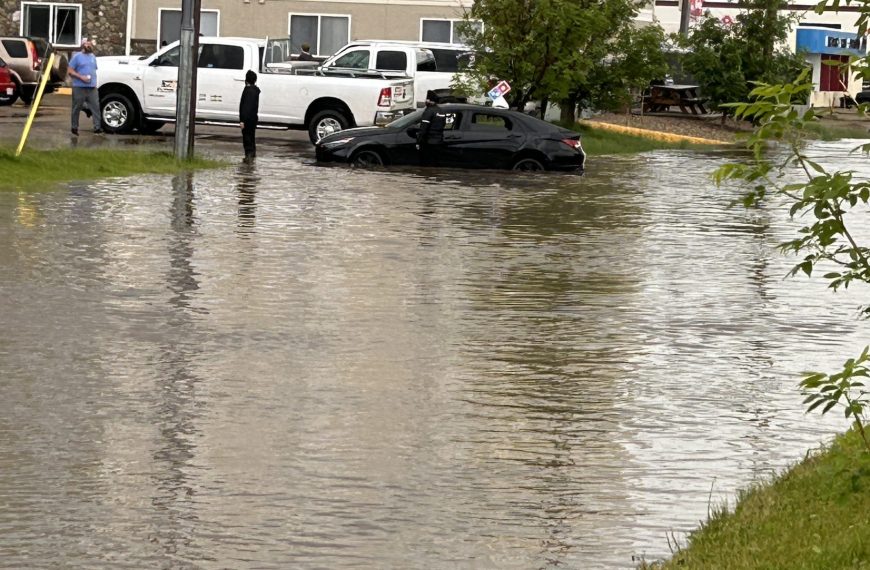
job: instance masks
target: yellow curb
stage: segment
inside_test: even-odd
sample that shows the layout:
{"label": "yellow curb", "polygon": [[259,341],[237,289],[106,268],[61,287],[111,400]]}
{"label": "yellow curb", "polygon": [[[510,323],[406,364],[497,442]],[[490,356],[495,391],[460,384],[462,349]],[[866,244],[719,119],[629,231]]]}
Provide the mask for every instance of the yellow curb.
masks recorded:
{"label": "yellow curb", "polygon": [[695,144],[718,145],[729,145],[734,143],[724,141],[676,134],[624,126],[596,121],[581,120],[578,123],[588,127],[595,128],[650,138],[670,142],[679,142],[683,141]]}
{"label": "yellow curb", "polygon": [[69,87],[59,87],[61,88],[57,88],[54,92],[55,93],[63,95],[71,95],[71,88]]}

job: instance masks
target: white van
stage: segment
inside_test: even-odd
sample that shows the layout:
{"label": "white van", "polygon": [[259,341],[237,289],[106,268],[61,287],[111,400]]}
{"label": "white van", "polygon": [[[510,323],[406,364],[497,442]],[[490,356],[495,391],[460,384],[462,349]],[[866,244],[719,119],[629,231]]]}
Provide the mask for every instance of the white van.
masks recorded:
{"label": "white van", "polygon": [[383,73],[385,77],[405,76],[414,78],[415,101],[418,107],[425,105],[425,97],[428,90],[449,90],[454,77],[471,58],[472,52],[467,46],[445,43],[377,40],[357,40],[346,45],[324,62],[319,69],[328,72],[366,71]]}

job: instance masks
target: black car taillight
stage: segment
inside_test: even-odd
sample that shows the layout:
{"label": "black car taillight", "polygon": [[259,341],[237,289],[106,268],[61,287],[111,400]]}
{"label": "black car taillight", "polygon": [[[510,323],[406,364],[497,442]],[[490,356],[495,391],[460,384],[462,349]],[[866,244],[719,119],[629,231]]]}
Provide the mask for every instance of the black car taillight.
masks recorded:
{"label": "black car taillight", "polygon": [[575,150],[582,150],[581,143],[579,139],[566,138],[561,140],[562,143],[567,145]]}

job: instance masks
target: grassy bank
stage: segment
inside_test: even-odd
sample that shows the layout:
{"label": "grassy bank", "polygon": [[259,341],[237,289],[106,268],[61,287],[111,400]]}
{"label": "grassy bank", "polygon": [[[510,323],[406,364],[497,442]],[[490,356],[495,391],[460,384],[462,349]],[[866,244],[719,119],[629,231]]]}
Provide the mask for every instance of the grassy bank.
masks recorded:
{"label": "grassy bank", "polygon": [[693,144],[685,141],[675,142],[655,139],[590,127],[582,124],[577,124],[570,127],[571,129],[581,133],[583,148],[588,156],[595,156],[617,154],[631,154],[663,149],[696,149],[701,150],[706,149],[717,148],[713,145]]}
{"label": "grassy bank", "polygon": [[852,124],[837,124],[835,120],[826,120],[807,124],[806,126],[807,133],[809,138],[826,141],[830,141],[842,139],[865,139],[870,138],[867,127],[870,123],[864,126]]}
{"label": "grassy bank", "polygon": [[851,431],[837,439],[826,449],[811,455],[803,461],[772,481],[755,487],[741,494],[734,511],[721,510],[689,537],[688,547],[678,552],[667,562],[640,566],[649,570],[692,569],[741,570],[762,569],[815,570],[870,569],[870,455],[863,446],[856,432]]}
{"label": "grassy bank", "polygon": [[24,188],[45,187],[61,182],[76,180],[88,180],[148,173],[159,174],[171,174],[181,171],[224,166],[220,162],[196,158],[187,162],[179,162],[171,153],[135,150],[85,149],[27,150],[19,157],[15,157],[14,149],[0,148],[0,191]]}

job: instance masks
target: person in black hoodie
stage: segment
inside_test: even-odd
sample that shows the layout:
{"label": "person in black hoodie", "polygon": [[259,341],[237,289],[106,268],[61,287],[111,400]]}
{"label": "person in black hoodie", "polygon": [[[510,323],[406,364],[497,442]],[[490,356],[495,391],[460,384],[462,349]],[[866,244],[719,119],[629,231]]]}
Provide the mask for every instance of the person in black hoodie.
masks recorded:
{"label": "person in black hoodie", "polygon": [[246,74],[245,85],[240,100],[239,111],[240,127],[242,131],[243,145],[245,153],[245,160],[252,160],[256,155],[255,133],[258,121],[258,113],[260,89],[256,85],[257,75],[253,70],[248,70]]}
{"label": "person in black hoodie", "polygon": [[435,163],[435,154],[443,141],[443,131],[445,126],[446,118],[438,105],[440,98],[436,92],[429,90],[426,96],[426,107],[421,118],[421,125],[417,137],[417,142],[416,147],[420,154],[420,163],[427,166]]}

